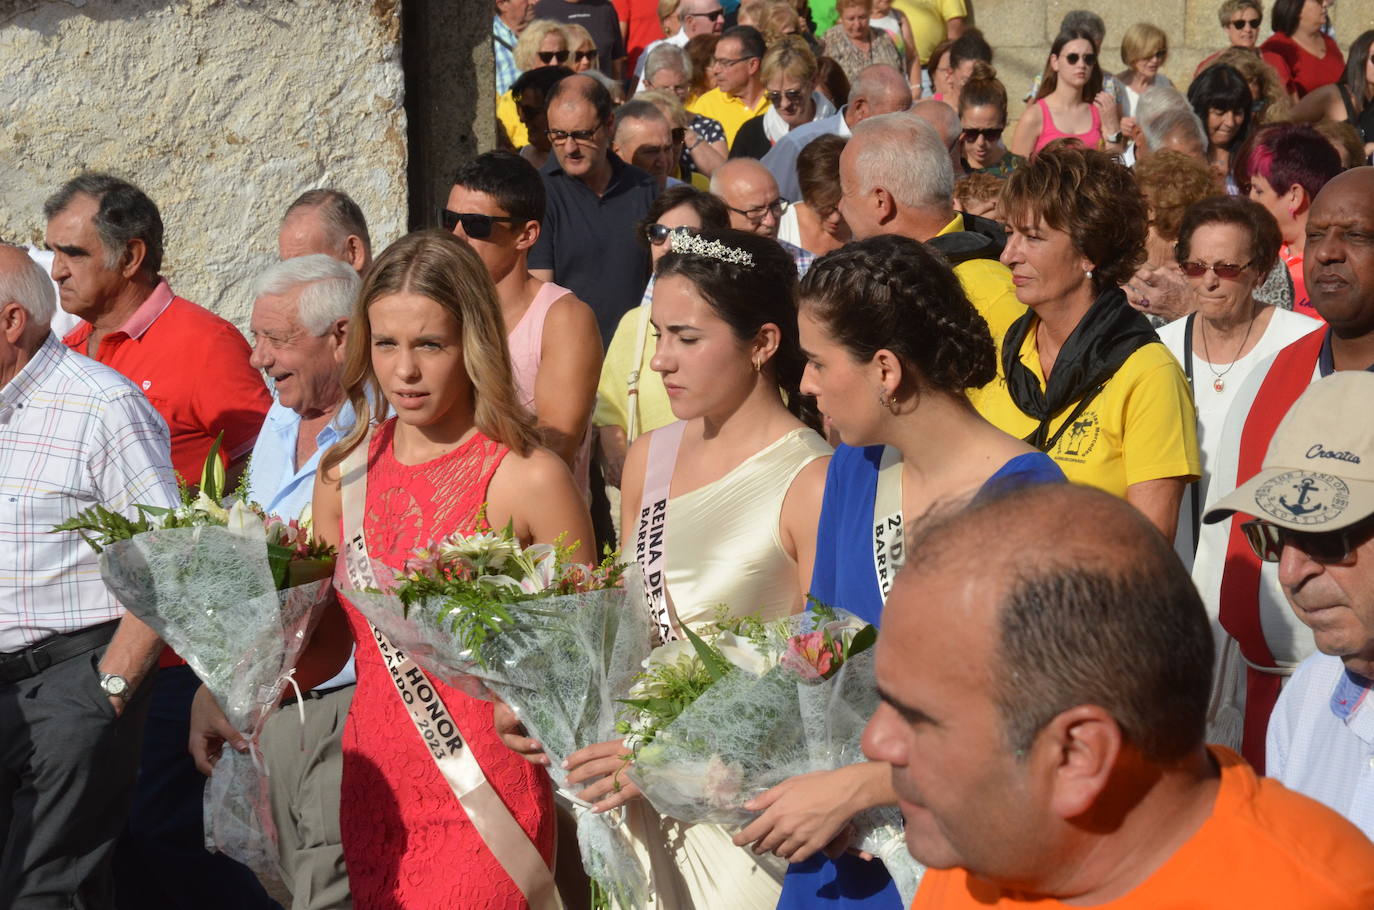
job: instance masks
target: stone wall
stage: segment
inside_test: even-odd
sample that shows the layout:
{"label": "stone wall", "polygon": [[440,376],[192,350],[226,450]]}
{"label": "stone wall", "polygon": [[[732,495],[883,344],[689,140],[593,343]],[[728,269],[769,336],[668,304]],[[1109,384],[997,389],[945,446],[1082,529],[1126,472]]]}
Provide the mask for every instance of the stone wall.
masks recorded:
{"label": "stone wall", "polygon": [[[1149,22],[1161,28],[1170,36],[1170,54],[1162,72],[1184,92],[1199,61],[1225,46],[1226,39],[1216,16],[1222,0],[1090,0],[970,0],[976,22],[995,49],[995,66],[1010,95],[1010,115],[1014,122],[1022,110],[1019,100],[1045,65],[1046,56],[1064,14],[1073,9],[1092,9],[1102,16],[1108,28],[1102,52],[1106,71],[1118,72],[1125,68],[1120,58],[1120,39],[1128,27],[1136,22]],[[1337,38],[1343,50],[1362,32],[1374,26],[1374,3],[1369,0],[1343,0],[1332,7],[1331,15]],[[1262,38],[1271,33],[1269,15],[1273,0],[1266,0]]]}
{"label": "stone wall", "polygon": [[401,16],[396,0],[0,0],[0,237],[17,242],[42,240],[42,200],[66,179],[82,170],[104,170],[124,176],[144,188],[161,208],[166,230],[165,273],[177,291],[246,327],[253,275],[276,254],[276,229],[283,208],[303,190],[324,185],[338,186],[353,195],[367,215],[374,238],[383,243],[403,233],[408,223],[407,129],[400,50]]}

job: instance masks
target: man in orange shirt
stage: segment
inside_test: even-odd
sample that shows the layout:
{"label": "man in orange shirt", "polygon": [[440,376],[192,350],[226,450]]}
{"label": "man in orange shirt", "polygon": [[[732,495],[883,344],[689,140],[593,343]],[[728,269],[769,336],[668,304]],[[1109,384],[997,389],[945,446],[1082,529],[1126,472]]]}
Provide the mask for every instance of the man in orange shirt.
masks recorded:
{"label": "man in orange shirt", "polygon": [[[172,466],[187,483],[196,484],[216,438],[223,433],[221,456],[227,463],[230,490],[245,467],[272,400],[260,373],[250,364],[251,350],[237,327],[174,293],[160,273],[163,256],[163,223],[157,207],[141,189],[117,177],[84,173],[63,185],[45,204],[47,246],[54,252],[52,278],[59,286],[61,307],[85,321],[62,340],[66,345],[118,371],[137,385],[168,425]],[[114,856],[117,907],[256,910],[276,907],[248,868],[205,849],[202,822],[203,779],[188,754],[190,702],[200,684],[193,671],[167,648],[160,661],[144,731],[137,787],[128,826]]]}
{"label": "man in orange shirt", "polygon": [[1302,907],[1311,910],[1353,910],[1374,906],[1374,844],[1335,812],[1254,773],[1234,752],[1202,743],[1214,652],[1208,621],[1196,591],[1168,543],[1137,511],[1114,497],[1085,487],[1047,484],[990,497],[929,520],[907,539],[908,561],[887,602],[875,660],[882,701],[864,736],[868,758],[890,763],[911,854],[929,867],[912,908],[1090,907],[1137,910],[1171,907]]}

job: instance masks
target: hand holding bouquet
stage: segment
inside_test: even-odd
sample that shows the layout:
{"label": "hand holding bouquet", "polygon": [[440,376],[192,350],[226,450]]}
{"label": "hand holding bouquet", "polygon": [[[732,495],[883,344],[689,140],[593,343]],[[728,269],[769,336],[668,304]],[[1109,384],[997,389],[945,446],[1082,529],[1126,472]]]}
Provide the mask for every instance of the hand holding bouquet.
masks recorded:
{"label": "hand holding bouquet", "polygon": [[[859,746],[863,730],[878,703],[872,651],[877,629],[847,613],[814,604],[809,612],[767,624],[754,619],[718,619],[698,635],[687,629],[688,640],[667,643],[651,653],[627,700],[620,727],[635,755],[629,775],[659,813],[686,822],[740,826],[757,816],[744,805],[781,782],[813,771],[829,771],[866,761]],[[858,848],[882,857],[909,904],[921,871],[905,852],[896,808],[865,811],[854,819]]]}
{"label": "hand holding bouquet", "polygon": [[[579,749],[614,737],[617,707],[650,647],[649,615],[642,601],[643,585],[610,555],[597,567],[571,562],[571,548],[549,543],[522,547],[509,526],[502,530],[453,535],[413,555],[395,577],[391,592],[347,591],[343,595],[398,647],[433,677],[477,697],[499,699],[511,707],[552,760],[548,770],[558,788],[567,785],[562,760]],[[579,811],[578,836],[585,868],[597,884],[623,906],[640,906],[648,896],[647,881],[622,830],[608,817]]]}

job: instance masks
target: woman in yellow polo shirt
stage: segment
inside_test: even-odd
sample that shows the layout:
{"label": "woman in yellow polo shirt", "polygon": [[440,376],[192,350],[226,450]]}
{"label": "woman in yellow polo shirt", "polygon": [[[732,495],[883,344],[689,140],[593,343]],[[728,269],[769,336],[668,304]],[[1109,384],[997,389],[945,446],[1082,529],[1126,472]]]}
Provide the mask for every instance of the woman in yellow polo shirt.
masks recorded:
{"label": "woman in yellow polo shirt", "polygon": [[1001,261],[1011,269],[1017,297],[1029,309],[1000,339],[998,379],[973,395],[976,406],[991,423],[1049,453],[1071,481],[1095,486],[1129,500],[1172,540],[1185,487],[1200,474],[1193,403],[1182,370],[1143,316],[1129,306],[1118,283],[1128,280],[1145,257],[1147,207],[1128,170],[1104,153],[1067,144],[1051,145],[1009,177],[1000,205],[1012,232]]}

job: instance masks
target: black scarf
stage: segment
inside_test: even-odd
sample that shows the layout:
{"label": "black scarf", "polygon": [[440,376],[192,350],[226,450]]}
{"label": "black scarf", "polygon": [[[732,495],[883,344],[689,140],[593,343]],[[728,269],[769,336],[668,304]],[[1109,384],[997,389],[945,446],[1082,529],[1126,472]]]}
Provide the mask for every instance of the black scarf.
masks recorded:
{"label": "black scarf", "polygon": [[[1011,399],[1023,413],[1039,421],[1039,427],[1024,440],[1044,451],[1049,451],[1060,434],[1048,439],[1048,428],[1053,417],[1075,403],[1079,403],[1078,414],[1095,397],[1131,354],[1146,344],[1160,341],[1147,318],[1128,304],[1123,290],[1113,287],[1100,294],[1062,346],[1043,392],[1035,374],[1021,362],[1020,351],[1035,322],[1034,312],[1029,310],[1010,327],[1003,342],[1002,363]],[[1061,427],[1066,426],[1077,416],[1076,412]]]}

